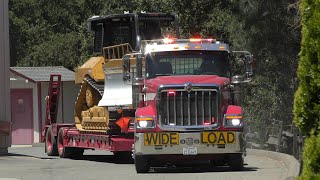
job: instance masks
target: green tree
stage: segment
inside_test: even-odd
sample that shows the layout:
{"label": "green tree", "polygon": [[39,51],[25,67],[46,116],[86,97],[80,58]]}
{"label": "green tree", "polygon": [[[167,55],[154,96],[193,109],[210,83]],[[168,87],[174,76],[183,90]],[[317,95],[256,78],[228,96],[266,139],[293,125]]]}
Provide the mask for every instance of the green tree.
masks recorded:
{"label": "green tree", "polygon": [[311,1],[313,0],[301,0],[300,9],[302,16],[302,36],[300,56],[300,60],[298,69],[299,87],[295,95],[294,108],[294,120],[296,124],[307,137],[304,147],[303,160],[303,171],[301,179],[320,179],[320,153],[319,149],[320,139],[320,70],[320,17],[320,0]]}
{"label": "green tree", "polygon": [[[293,2],[273,0],[238,0],[238,12],[237,17],[238,21],[243,23],[238,25],[239,29],[232,33],[232,39],[236,47],[247,49],[251,51],[257,60],[256,75],[253,82],[248,87],[245,103],[245,111],[248,125],[255,131],[261,132],[261,135],[265,135],[267,128],[260,129],[263,127],[269,127],[273,120],[284,121],[285,126],[291,124],[292,120],[293,96],[295,89],[295,75],[298,59],[298,55],[300,45],[299,42],[300,34],[297,30],[292,28],[291,22],[296,16],[297,10],[288,10],[288,4]],[[242,39],[236,36],[242,36]]]}
{"label": "green tree", "polygon": [[99,14],[105,6],[103,0],[97,0],[93,2],[86,0],[80,0],[64,1],[60,0],[54,1],[38,0],[14,0],[9,2],[10,26],[11,60],[12,58],[11,66],[18,64],[21,66],[48,66],[59,65],[67,67],[72,70],[78,65],[82,63],[92,52],[92,36],[86,32],[86,20],[94,14]]}
{"label": "green tree", "polygon": [[294,109],[295,119],[296,125],[306,134],[318,134],[320,130],[320,94],[319,96],[320,88],[320,68],[319,70],[320,62],[320,18],[320,1],[302,0],[300,9],[302,13],[302,38],[300,56],[300,60],[298,70],[298,76],[300,84],[295,96],[295,105]]}

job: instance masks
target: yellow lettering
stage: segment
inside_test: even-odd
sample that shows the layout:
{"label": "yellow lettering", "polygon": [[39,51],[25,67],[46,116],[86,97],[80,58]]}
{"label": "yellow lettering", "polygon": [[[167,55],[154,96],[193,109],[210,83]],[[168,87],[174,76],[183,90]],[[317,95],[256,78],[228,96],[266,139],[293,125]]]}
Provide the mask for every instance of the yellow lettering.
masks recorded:
{"label": "yellow lettering", "polygon": [[179,133],[145,133],[144,136],[144,145],[147,146],[164,145],[178,145],[179,143]]}
{"label": "yellow lettering", "polygon": [[217,144],[226,144],[226,139],[225,141],[224,133],[222,132],[219,133],[219,138]]}
{"label": "yellow lettering", "polygon": [[230,143],[234,144],[235,142],[235,134],[231,132],[227,132],[227,143]]}
{"label": "yellow lettering", "polygon": [[201,143],[204,144],[235,144],[236,139],[235,138],[235,132],[220,132],[213,131],[209,132],[202,132],[201,135]]}

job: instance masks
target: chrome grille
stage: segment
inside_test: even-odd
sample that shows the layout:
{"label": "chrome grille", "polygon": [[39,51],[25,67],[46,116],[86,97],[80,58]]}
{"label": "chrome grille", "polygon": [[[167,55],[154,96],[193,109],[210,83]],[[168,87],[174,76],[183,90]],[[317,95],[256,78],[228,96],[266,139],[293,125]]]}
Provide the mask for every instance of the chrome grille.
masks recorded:
{"label": "chrome grille", "polygon": [[160,125],[179,126],[200,126],[205,124],[205,123],[209,125],[215,123],[217,115],[217,91],[213,90],[209,90],[195,91],[188,92],[184,90],[180,91],[182,90],[172,91],[165,90],[160,92],[159,96],[158,111],[159,123]]}

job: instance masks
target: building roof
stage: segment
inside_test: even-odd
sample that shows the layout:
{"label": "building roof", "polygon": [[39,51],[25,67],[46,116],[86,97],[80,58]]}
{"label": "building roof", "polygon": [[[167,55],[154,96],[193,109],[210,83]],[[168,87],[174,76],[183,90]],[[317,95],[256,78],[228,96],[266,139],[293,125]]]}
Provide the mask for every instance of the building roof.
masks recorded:
{"label": "building roof", "polygon": [[65,81],[73,81],[75,80],[75,76],[74,72],[67,69],[61,66],[54,66],[50,67],[10,67],[11,72],[15,73],[16,75],[21,76],[32,81],[37,82],[41,82],[50,81],[50,75],[53,74],[60,74],[62,79],[60,80]]}

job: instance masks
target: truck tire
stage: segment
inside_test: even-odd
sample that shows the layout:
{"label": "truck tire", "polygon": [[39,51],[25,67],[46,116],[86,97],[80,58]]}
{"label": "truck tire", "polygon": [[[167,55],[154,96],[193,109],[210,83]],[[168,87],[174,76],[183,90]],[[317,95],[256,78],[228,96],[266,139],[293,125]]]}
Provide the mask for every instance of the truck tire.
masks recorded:
{"label": "truck tire", "polygon": [[135,168],[137,173],[146,173],[148,172],[150,167],[149,164],[149,160],[146,156],[140,155],[136,155],[134,160],[135,162]]}
{"label": "truck tire", "polygon": [[60,128],[58,134],[58,153],[61,158],[66,158],[71,157],[72,153],[72,150],[74,149],[66,147],[65,148],[64,141],[64,133],[63,128]]}
{"label": "truck tire", "polygon": [[57,139],[54,135],[53,137],[52,131],[52,127],[49,127],[47,130],[46,134],[45,143],[45,152],[46,152],[48,156],[56,156],[58,155],[57,140]]}
{"label": "truck tire", "polygon": [[243,154],[239,154],[235,155],[229,156],[228,163],[230,167],[233,171],[240,171],[242,170],[244,165],[244,161],[242,155]]}

